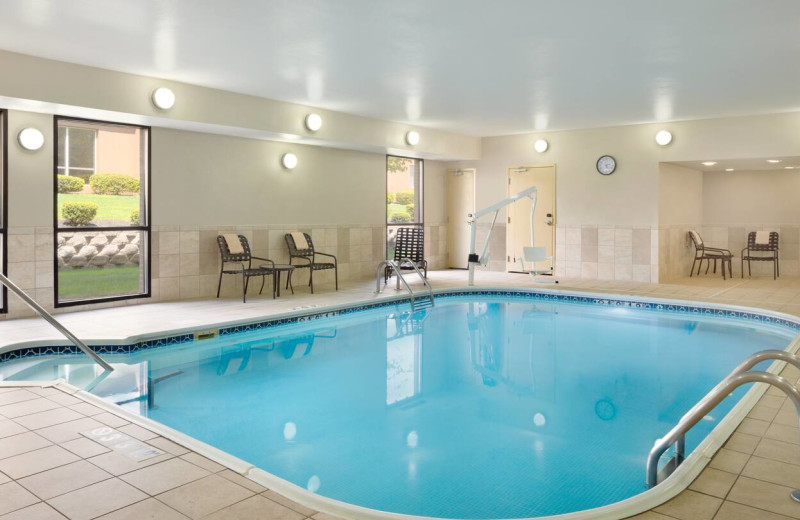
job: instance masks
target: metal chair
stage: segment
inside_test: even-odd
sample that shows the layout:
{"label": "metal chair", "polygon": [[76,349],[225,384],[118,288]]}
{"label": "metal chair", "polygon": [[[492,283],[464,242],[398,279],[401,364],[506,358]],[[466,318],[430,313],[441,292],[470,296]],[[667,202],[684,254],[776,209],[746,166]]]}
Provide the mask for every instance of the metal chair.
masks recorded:
{"label": "metal chair", "polygon": [[[266,276],[271,275],[275,276],[272,268],[257,267],[257,268],[252,267],[252,259],[261,260],[270,264],[274,267],[274,262],[270,259],[252,256],[248,241],[246,237],[242,235],[237,235],[243,250],[243,253],[231,253],[227,242],[224,236],[218,235],[217,240],[221,256],[221,262],[217,296],[219,298],[223,274],[233,274],[242,276],[243,302],[246,302],[246,294],[250,278],[256,276],[262,276],[262,283],[259,295],[263,290]],[[239,264],[239,269],[226,269],[225,264]],[[273,279],[273,300],[275,297],[275,284]]]}
{"label": "metal chair", "polygon": [[[423,270],[425,278],[427,278],[427,270],[428,264],[424,257],[424,229],[421,227],[402,227],[397,229],[395,249],[394,252],[394,262],[398,265],[400,270],[413,270],[412,263],[419,269]],[[385,282],[386,284],[393,271],[388,265],[385,269]],[[411,260],[410,264],[407,260]]]}
{"label": "metal chair", "polygon": [[[748,235],[747,247],[742,250],[741,260],[742,268],[742,279],[744,275],[744,262],[747,261],[748,265],[748,276],[751,277],[751,261],[768,261],[773,262],[773,280],[780,276],[779,267],[779,234],[776,232],[769,232],[768,242],[764,243],[756,243],[757,232],[750,232]],[[754,253],[763,253],[761,254],[752,254]]]}
{"label": "metal chair", "polygon": [[[286,233],[285,239],[289,252],[290,259],[288,264],[295,265],[296,269],[309,268],[309,284],[312,294],[314,293],[313,282],[313,273],[316,271],[333,269],[335,273],[335,287],[338,292],[338,265],[336,257],[333,255],[319,252],[315,250],[310,234],[303,233],[307,243],[308,247],[304,249],[298,249],[293,238],[291,233]],[[318,255],[332,258],[334,262],[317,262],[316,258]],[[302,263],[297,264],[293,263],[294,258]]]}
{"label": "metal chair", "polygon": [[699,276],[703,260],[707,260],[707,267],[705,273],[707,275],[713,259],[714,264],[713,273],[716,273],[717,264],[717,260],[721,260],[721,268],[723,279],[726,280],[726,265],[728,269],[728,274],[732,275],[732,252],[727,249],[709,247],[705,245],[699,233],[691,229],[688,233],[695,247],[695,255],[690,275],[692,278],[695,266],[699,260],[697,274]]}

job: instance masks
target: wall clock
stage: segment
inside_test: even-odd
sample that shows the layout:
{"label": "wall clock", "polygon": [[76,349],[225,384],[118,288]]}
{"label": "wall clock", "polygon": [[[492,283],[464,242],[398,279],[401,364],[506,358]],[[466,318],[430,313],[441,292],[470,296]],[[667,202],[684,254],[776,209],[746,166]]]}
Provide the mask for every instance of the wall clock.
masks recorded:
{"label": "wall clock", "polygon": [[616,161],[611,155],[605,155],[600,157],[597,161],[596,166],[598,172],[603,175],[610,175],[615,171],[616,167]]}

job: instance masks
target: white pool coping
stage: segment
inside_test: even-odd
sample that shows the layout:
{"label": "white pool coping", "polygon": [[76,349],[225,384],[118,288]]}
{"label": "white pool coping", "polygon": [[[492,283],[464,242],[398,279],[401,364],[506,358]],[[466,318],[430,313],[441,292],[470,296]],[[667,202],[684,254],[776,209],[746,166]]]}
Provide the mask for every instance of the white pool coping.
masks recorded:
{"label": "white pool coping", "polygon": [[[224,451],[151,419],[136,414],[61,380],[51,381],[0,381],[0,387],[54,387],[148,429],[220,464],[302,505],[327,514],[354,520],[441,520],[443,518],[401,514],[371,509],[324,497],[276,476]],[[648,511],[668,501],[687,489],[707,465],[766,391],[769,385],[758,383],[752,387],[667,479],[656,486],[627,499],[597,508],[549,516],[530,517],[539,520],[619,520]],[[475,287],[439,289],[435,293],[496,291],[524,293],[531,292],[633,302],[700,307],[717,310],[746,312],[789,321],[800,324],[800,318],[788,314],[751,307],[694,301],[540,288],[517,288],[483,286]],[[258,320],[251,318],[209,325],[203,328],[220,328],[301,316],[313,313],[336,311],[369,304],[407,301],[407,296],[391,296],[386,298],[361,300],[341,304],[267,315]],[[138,336],[91,341],[93,343],[123,344],[193,331],[197,327],[190,329],[184,328]],[[0,352],[36,346],[68,343],[38,340],[5,345]],[[777,376],[787,364],[781,361],[774,361],[766,371]],[[790,343],[785,350],[795,355],[800,348],[800,333]],[[642,482],[644,487],[645,468],[642,467]]]}

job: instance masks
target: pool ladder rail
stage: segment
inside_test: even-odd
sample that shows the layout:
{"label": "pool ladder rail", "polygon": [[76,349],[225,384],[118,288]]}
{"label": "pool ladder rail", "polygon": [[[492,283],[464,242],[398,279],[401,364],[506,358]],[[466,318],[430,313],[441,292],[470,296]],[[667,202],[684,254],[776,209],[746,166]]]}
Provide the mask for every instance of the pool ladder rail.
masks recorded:
{"label": "pool ladder rail", "polygon": [[[735,389],[746,383],[765,383],[776,387],[784,392],[791,399],[800,416],[800,391],[787,379],[781,376],[761,371],[750,371],[754,366],[763,361],[770,360],[784,361],[800,368],[800,357],[785,351],[777,350],[764,350],[750,356],[738,366],[690,409],[666,435],[656,441],[647,458],[646,481],[648,487],[655,486],[669,476],[685,458],[685,434]],[[671,445],[675,445],[674,455],[659,472],[659,460]],[[800,503],[800,490],[793,490],[790,497]]]}
{"label": "pool ladder rail", "polygon": [[388,267],[393,271],[397,278],[397,290],[400,290],[401,282],[410,296],[410,304],[412,312],[432,307],[434,306],[434,294],[431,286],[425,277],[413,261],[407,258],[402,258],[400,264],[406,263],[410,265],[422,281],[428,291],[421,296],[414,292],[401,272],[400,265],[394,261],[390,260],[386,260],[379,263],[376,275],[376,294],[381,293],[381,280],[384,267]]}
{"label": "pool ladder rail", "polygon": [[115,369],[104,360],[83,342],[72,333],[57,320],[26,293],[3,274],[0,274],[0,284],[4,285],[13,292],[25,303],[42,318],[67,338],[82,351],[90,357],[107,372],[111,372]]}

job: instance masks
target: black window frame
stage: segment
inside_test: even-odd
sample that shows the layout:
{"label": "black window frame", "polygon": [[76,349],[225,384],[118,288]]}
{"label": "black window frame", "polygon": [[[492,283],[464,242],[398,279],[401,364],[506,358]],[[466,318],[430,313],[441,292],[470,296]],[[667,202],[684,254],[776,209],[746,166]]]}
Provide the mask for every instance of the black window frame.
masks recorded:
{"label": "black window frame", "polygon": [[[53,235],[54,239],[53,252],[54,280],[54,307],[57,308],[113,302],[151,297],[152,289],[152,280],[151,243],[152,239],[151,220],[151,188],[152,184],[151,159],[151,140],[152,130],[150,126],[65,116],[53,116]],[[145,285],[145,292],[136,294],[83,299],[79,300],[59,301],[58,272],[58,236],[60,232],[87,232],[86,227],[59,227],[58,222],[58,129],[60,121],[72,121],[91,124],[132,127],[143,129],[147,132],[146,144],[147,148],[145,156],[147,177],[146,188],[144,192],[146,199],[146,214],[144,220],[147,225],[131,226],[112,226],[90,228],[94,231],[140,231],[146,236],[145,249],[146,266],[144,279]]]}
{"label": "black window frame", "polygon": [[394,258],[389,258],[389,248],[388,235],[390,227],[420,227],[424,229],[424,182],[425,172],[424,159],[415,157],[410,157],[391,154],[386,155],[384,174],[385,182],[384,204],[388,196],[388,185],[389,181],[388,174],[388,162],[390,157],[419,161],[420,166],[419,205],[419,210],[417,213],[420,218],[420,222],[389,223],[388,216],[384,208],[385,232],[386,243],[384,252],[387,259],[391,260]]}
{"label": "black window frame", "polygon": [[[2,157],[0,161],[0,188],[2,191],[0,204],[2,204],[2,215],[0,215],[0,236],[2,236],[2,264],[1,268],[4,275],[8,274],[8,237],[7,233],[8,229],[8,181],[7,170],[8,158],[8,111],[0,108],[0,136],[2,152]],[[8,291],[4,284],[2,287],[2,306],[0,306],[0,314],[4,314],[8,313]]]}

